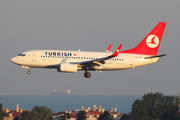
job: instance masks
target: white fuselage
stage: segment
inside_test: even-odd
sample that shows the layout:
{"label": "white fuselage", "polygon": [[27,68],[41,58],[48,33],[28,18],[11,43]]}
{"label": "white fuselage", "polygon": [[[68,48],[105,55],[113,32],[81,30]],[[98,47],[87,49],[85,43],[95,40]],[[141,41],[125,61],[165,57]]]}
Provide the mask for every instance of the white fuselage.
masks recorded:
{"label": "white fuselage", "polygon": [[[60,66],[59,65],[65,57],[66,55],[67,59],[66,62],[69,63],[80,62],[85,61],[92,60],[108,56],[112,54],[112,53],[99,52],[95,52],[77,51],[72,51],[54,50],[32,50],[34,51],[30,51],[24,52],[15,57],[11,59],[11,61],[25,68],[27,67],[42,68],[57,68]],[[131,54],[123,53],[119,53],[117,57],[114,57],[105,61],[105,63],[95,67],[93,70],[120,70],[125,69],[132,68],[149,64],[157,62],[159,59],[159,57],[154,58],[150,59],[145,59],[143,58],[148,57],[147,55]],[[84,69],[78,66],[78,70],[82,70]]]}

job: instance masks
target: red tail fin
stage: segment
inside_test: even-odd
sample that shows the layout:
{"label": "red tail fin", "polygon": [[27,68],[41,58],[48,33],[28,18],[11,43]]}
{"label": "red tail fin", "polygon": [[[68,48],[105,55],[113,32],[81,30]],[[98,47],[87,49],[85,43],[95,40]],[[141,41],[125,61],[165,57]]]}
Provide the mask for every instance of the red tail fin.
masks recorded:
{"label": "red tail fin", "polygon": [[143,40],[138,46],[132,49],[127,50],[119,52],[122,53],[128,53],[135,54],[150,55],[156,55],[158,51],[161,41],[162,36],[165,28],[166,24],[165,22],[159,22],[156,26]]}

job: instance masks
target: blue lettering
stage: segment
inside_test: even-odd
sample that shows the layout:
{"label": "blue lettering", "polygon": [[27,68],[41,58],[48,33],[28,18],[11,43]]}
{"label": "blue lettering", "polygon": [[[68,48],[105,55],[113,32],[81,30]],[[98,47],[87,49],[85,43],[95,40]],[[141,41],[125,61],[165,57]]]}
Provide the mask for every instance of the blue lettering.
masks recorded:
{"label": "blue lettering", "polygon": [[64,52],[64,56],[67,56],[66,52],[65,54]]}
{"label": "blue lettering", "polygon": [[52,54],[56,56],[56,52],[52,52],[54,53]]}
{"label": "blue lettering", "polygon": [[72,56],[72,53],[68,53],[68,56]]}
{"label": "blue lettering", "polygon": [[57,54],[59,56],[61,56],[59,51]]}
{"label": "blue lettering", "polygon": [[49,52],[49,55],[52,55],[52,52]]}
{"label": "blue lettering", "polygon": [[52,56],[52,55],[55,56],[72,56],[72,53],[68,53],[64,52],[65,53],[61,52],[45,52],[45,56],[49,56],[47,55]]}

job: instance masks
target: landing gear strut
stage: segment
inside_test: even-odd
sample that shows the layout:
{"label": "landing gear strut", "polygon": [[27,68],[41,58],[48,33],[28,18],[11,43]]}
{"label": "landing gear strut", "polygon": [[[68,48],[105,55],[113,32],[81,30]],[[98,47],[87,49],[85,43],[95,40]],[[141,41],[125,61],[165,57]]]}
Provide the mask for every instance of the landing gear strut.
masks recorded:
{"label": "landing gear strut", "polygon": [[30,67],[26,66],[21,66],[21,68],[23,68],[28,69],[27,74],[30,75],[31,74]]}
{"label": "landing gear strut", "polygon": [[90,78],[91,77],[91,73],[89,73],[87,67],[84,74],[85,79],[86,78]]}

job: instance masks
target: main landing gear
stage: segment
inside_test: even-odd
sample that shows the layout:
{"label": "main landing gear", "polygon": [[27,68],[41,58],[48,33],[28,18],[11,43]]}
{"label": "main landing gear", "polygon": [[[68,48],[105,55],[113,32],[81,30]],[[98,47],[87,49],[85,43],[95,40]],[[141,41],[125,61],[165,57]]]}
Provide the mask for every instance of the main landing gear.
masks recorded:
{"label": "main landing gear", "polygon": [[90,78],[91,77],[91,73],[89,73],[87,67],[84,74],[85,79],[86,78]]}
{"label": "main landing gear", "polygon": [[84,75],[85,78],[90,78],[91,77],[91,73],[87,72],[85,72]]}

